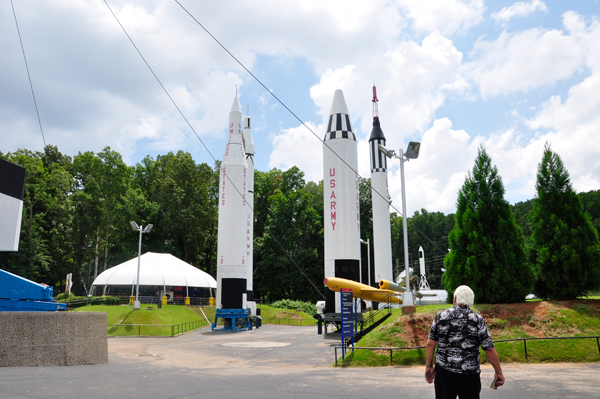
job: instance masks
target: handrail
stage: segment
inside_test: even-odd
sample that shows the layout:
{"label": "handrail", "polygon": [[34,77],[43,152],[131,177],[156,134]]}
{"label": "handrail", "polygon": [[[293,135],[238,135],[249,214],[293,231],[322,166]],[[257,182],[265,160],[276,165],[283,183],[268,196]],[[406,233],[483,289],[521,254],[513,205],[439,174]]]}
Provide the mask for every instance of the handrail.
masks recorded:
{"label": "handrail", "polygon": [[146,327],[171,328],[171,332],[170,336],[173,337],[181,334],[185,332],[190,331],[210,325],[210,324],[200,318],[199,320],[194,321],[175,324],[156,325],[152,324],[107,324],[107,326],[126,327],[138,327],[138,335],[136,336],[141,336],[141,327]]}
{"label": "handrail", "polygon": [[[338,359],[337,352],[338,348],[345,351],[349,349],[356,349],[375,350],[390,351],[390,365],[393,365],[393,350],[400,350],[425,349],[427,346],[405,347],[363,347],[338,345],[334,347],[335,365],[338,366]],[[501,342],[524,341],[525,357],[527,361],[528,358],[527,345],[526,340],[541,340],[564,339],[596,339],[599,353],[600,355],[600,335],[595,336],[584,336],[562,337],[542,337],[520,338],[497,340],[492,341],[495,343]]]}

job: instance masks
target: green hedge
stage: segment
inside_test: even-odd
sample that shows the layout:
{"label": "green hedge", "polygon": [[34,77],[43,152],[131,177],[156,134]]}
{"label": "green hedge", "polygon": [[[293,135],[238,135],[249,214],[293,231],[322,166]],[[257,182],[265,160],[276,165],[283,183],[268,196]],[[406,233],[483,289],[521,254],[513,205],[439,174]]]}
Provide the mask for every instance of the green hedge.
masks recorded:
{"label": "green hedge", "polygon": [[316,314],[317,310],[315,305],[309,302],[304,302],[296,300],[283,299],[272,303],[270,306],[276,308],[295,310],[300,309],[304,312],[312,316]]}
{"label": "green hedge", "polygon": [[92,297],[91,300],[86,296],[76,296],[72,295],[67,299],[61,299],[57,302],[66,303],[69,308],[75,308],[83,306],[86,306],[91,303],[93,305],[117,305],[117,306],[121,304],[120,298],[116,297]]}

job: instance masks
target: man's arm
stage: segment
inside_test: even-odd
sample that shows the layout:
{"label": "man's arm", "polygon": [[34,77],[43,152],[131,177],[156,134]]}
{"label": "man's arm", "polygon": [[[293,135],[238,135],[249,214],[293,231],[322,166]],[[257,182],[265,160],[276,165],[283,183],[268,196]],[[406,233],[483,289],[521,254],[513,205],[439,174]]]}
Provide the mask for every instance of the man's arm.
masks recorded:
{"label": "man's arm", "polygon": [[496,386],[502,386],[505,381],[500,364],[499,357],[495,348],[495,347],[484,351],[485,352],[488,360],[495,370]]}
{"label": "man's arm", "polygon": [[434,368],[433,370],[434,353],[437,342],[429,338],[426,347],[426,363],[425,378],[427,382],[431,384],[434,379]]}

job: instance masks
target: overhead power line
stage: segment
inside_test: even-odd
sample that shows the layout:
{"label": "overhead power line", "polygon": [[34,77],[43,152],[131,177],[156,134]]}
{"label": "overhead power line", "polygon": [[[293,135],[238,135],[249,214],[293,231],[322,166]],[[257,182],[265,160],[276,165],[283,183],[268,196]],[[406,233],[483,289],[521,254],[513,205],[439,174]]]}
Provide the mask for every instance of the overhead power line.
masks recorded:
{"label": "overhead power line", "polygon": [[[268,89],[264,83],[257,77],[224,45],[196,18],[181,4],[179,0],[174,0],[210,37],[230,56],[261,86],[295,118],[316,138],[335,155],[338,159],[355,173],[360,179],[365,179],[355,170],[322,139],[299,117],[281,100],[275,95],[273,91]],[[445,254],[445,251],[438,247],[436,244],[411,222],[407,220],[419,233],[441,252]],[[387,202],[389,202],[388,198],[381,193],[379,193],[376,189],[372,188],[373,191]],[[400,215],[403,216],[401,212],[392,204],[389,205]]]}
{"label": "overhead power line", "polygon": [[[144,57],[138,48],[109,5],[106,0],[104,2],[111,13],[141,58],[156,80],[191,130],[199,140],[215,163],[217,160],[197,133],[187,118],[183,113],[168,91]],[[311,284],[320,295],[324,298],[323,294],[304,272],[295,261],[277,238],[265,230],[266,233],[272,238],[300,272]],[[240,197],[244,197],[239,190],[233,183],[227,174],[223,174],[232,184],[232,185]],[[265,224],[258,215],[255,215],[259,221],[264,226]],[[253,210],[254,210],[248,203],[247,205]]]}
{"label": "overhead power line", "polygon": [[46,142],[39,113],[36,99],[29,70],[22,39],[21,36],[16,14],[13,3],[13,0],[10,0],[13,13],[17,30],[22,51],[29,81],[30,86],[33,99],[38,120],[40,129],[44,143],[44,147],[46,146]]}

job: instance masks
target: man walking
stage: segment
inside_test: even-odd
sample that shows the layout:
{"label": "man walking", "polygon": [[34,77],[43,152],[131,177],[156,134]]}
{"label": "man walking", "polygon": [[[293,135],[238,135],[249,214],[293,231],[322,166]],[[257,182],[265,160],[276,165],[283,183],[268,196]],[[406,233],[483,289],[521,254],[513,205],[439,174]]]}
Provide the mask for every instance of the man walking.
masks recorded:
{"label": "man walking", "polygon": [[[462,285],[455,290],[453,303],[454,307],[439,312],[433,320],[426,349],[426,365],[425,378],[428,383],[434,382],[436,399],[455,399],[457,395],[461,399],[478,399],[481,390],[479,346],[485,351],[488,360],[495,370],[495,386],[502,386],[505,381],[497,353],[488,331],[487,326],[482,316],[474,312],[470,308],[474,302],[474,293],[468,286]],[[433,363],[434,349],[438,346],[434,370]]]}

